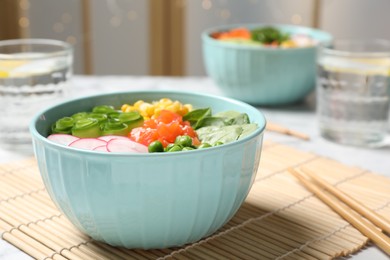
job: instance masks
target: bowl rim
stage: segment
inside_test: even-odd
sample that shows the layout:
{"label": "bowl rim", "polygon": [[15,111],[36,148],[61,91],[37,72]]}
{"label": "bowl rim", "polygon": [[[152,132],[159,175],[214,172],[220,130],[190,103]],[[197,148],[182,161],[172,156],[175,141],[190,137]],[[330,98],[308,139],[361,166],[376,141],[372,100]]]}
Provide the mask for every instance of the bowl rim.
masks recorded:
{"label": "bowl rim", "polygon": [[[14,39],[2,40],[0,43],[0,49],[3,47],[11,47],[20,45],[37,46],[41,45],[42,46],[46,46],[55,47],[59,49],[48,52],[37,53],[33,56],[27,59],[35,60],[46,59],[50,58],[55,57],[67,56],[73,53],[74,50],[72,45],[67,42],[54,39],[34,38],[23,38],[21,39]],[[0,58],[7,60],[24,60],[27,58],[23,55],[18,56],[13,53],[0,53]],[[21,52],[22,54],[25,52]]]}
{"label": "bowl rim", "polygon": [[[230,147],[239,145],[255,137],[264,133],[267,121],[263,113],[255,107],[247,103],[232,98],[210,94],[202,93],[197,93],[192,91],[176,90],[170,90],[140,90],[118,91],[109,92],[72,98],[67,99],[42,109],[35,114],[30,122],[29,127],[30,134],[32,135],[33,143],[35,138],[49,146],[58,149],[66,151],[73,151],[77,153],[100,156],[103,155],[116,157],[121,156],[131,157],[135,156],[136,157],[183,156],[194,155],[197,153],[205,153],[220,149],[224,149],[224,147]],[[206,97],[216,99],[226,102],[233,103],[251,110],[255,113],[257,113],[262,124],[257,123],[258,127],[255,131],[241,139],[220,146],[216,146],[205,149],[197,149],[183,152],[167,153],[139,153],[119,152],[115,152],[93,151],[67,146],[51,141],[44,136],[40,134],[36,128],[37,123],[44,114],[51,110],[64,105],[75,102],[81,102],[88,99],[107,96],[126,95],[133,94],[131,93],[144,94],[152,94],[161,93],[161,95],[167,95],[171,94],[178,95],[188,95],[200,97]]]}
{"label": "bowl rim", "polygon": [[[334,37],[329,32],[322,30],[305,26],[288,24],[278,23],[236,23],[234,24],[220,25],[205,29],[201,34],[201,37],[204,43],[236,49],[241,49],[260,50],[272,52],[277,51],[283,50],[283,52],[301,50],[316,49],[319,45],[324,46],[330,45]],[[288,28],[297,30],[301,33],[310,35],[314,33],[317,33],[323,36],[327,40],[321,40],[318,44],[310,46],[289,48],[272,48],[261,45],[239,44],[233,42],[217,40],[211,37],[210,38],[210,33],[218,31],[230,29],[240,27],[252,28],[259,27],[264,27],[267,26],[271,26],[279,29]]]}

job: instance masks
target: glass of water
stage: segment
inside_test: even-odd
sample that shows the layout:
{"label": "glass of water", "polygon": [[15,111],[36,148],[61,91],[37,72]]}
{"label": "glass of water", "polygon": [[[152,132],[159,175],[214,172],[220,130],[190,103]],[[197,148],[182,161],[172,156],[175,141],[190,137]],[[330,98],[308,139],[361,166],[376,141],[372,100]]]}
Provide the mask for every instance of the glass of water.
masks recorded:
{"label": "glass of water", "polygon": [[386,40],[370,40],[366,41],[348,40],[338,40],[330,47],[323,47],[319,49],[317,87],[317,110],[321,135],[327,139],[343,144],[368,147],[376,147],[384,145],[389,125],[390,67],[390,42]]}
{"label": "glass of water", "polygon": [[28,128],[29,123],[34,113],[64,97],[67,91],[67,85],[72,74],[73,58],[73,49],[71,45],[65,42],[55,40],[43,39],[17,39],[0,41],[0,104],[1,108],[0,117],[0,143],[7,144],[30,144],[31,140]]}

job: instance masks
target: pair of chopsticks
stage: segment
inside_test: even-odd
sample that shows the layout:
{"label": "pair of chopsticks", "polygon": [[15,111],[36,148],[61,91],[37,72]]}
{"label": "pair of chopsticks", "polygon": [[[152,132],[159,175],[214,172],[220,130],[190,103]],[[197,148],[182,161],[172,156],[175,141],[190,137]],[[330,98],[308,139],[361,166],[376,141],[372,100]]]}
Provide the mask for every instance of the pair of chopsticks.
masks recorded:
{"label": "pair of chopsticks", "polygon": [[[357,229],[375,243],[385,252],[390,255],[390,238],[380,231],[380,229],[390,234],[390,221],[368,208],[345,193],[336,188],[307,169],[302,168],[296,169],[290,168],[289,172],[295,176],[303,185],[325,203]],[[333,196],[329,195],[330,192]]]}
{"label": "pair of chopsticks", "polygon": [[291,136],[307,141],[311,138],[308,135],[292,130],[280,125],[274,123],[268,122],[267,122],[266,126],[266,130],[275,132]]}

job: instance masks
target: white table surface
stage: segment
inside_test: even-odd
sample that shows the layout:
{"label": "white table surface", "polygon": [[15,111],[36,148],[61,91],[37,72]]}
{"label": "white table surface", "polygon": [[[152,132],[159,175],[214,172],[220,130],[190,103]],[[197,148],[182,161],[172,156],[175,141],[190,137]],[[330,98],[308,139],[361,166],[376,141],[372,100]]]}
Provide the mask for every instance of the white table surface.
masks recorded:
{"label": "white table surface", "polygon": [[[267,132],[264,138],[287,144],[295,148],[315,153],[330,158],[335,159],[345,164],[366,169],[385,176],[390,177],[390,145],[379,149],[370,149],[351,147],[329,142],[321,137],[318,130],[315,112],[315,95],[313,92],[304,102],[291,106],[287,106],[275,108],[270,108],[258,107],[264,113],[268,121],[286,126],[292,129],[310,135],[311,141],[303,141],[296,138],[285,136],[280,134]],[[154,77],[118,77],[114,76],[98,77],[76,76],[71,80],[71,87],[69,97],[81,96],[106,92],[112,92],[139,89],[137,90],[152,89],[170,89],[193,90],[206,93],[222,95],[210,79],[201,77],[174,78]],[[18,147],[7,147],[1,144],[0,151],[0,163],[9,162],[33,156],[32,146]],[[31,258],[20,250],[5,241],[0,239],[0,260],[7,259],[14,259],[19,260]],[[381,260],[390,259],[389,257],[375,246],[371,245],[348,258],[356,260],[371,259]]]}

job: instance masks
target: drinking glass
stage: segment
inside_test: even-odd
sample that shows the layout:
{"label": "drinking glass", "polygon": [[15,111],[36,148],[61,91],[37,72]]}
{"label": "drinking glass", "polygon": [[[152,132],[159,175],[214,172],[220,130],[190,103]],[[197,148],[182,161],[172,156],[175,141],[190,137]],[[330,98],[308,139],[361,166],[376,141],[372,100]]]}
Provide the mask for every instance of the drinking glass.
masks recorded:
{"label": "drinking glass", "polygon": [[317,98],[317,110],[321,135],[325,138],[343,144],[368,147],[376,147],[384,145],[389,124],[389,107],[390,85],[389,75],[390,71],[390,42],[386,40],[369,40],[365,41],[355,40],[336,40],[331,47],[320,47],[318,59]]}
{"label": "drinking glass", "polygon": [[0,123],[0,143],[7,144],[27,144],[31,143],[31,139],[28,129],[29,123],[34,113],[43,108],[57,101],[65,96],[67,91],[67,85],[72,74],[73,56],[73,49],[71,45],[62,41],[46,39],[16,39],[0,41],[0,102],[2,109]]}

